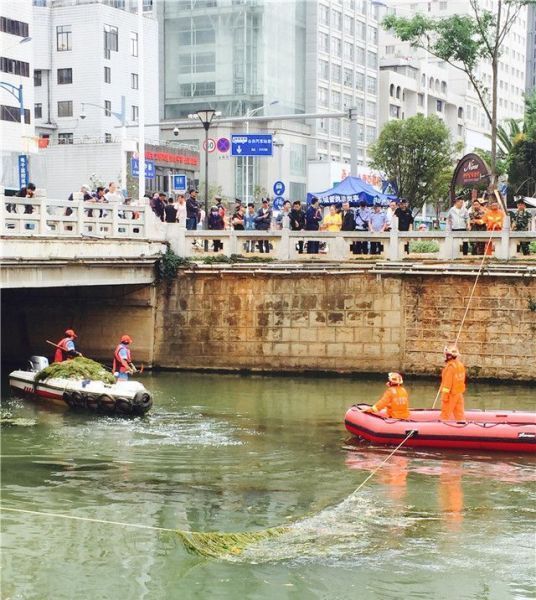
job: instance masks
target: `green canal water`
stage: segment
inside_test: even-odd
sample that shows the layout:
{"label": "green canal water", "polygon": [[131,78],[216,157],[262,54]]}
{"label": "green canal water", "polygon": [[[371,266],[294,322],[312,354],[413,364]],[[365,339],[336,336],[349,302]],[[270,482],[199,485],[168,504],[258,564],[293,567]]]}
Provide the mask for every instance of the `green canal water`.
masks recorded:
{"label": "green canal water", "polygon": [[[2,599],[178,599],[182,598],[321,599],[532,599],[536,597],[534,517],[536,512],[535,459],[521,455],[490,455],[401,450],[358,494],[351,494],[390,451],[359,445],[350,449],[342,420],[347,407],[358,400],[373,401],[384,391],[383,381],[368,380],[266,377],[177,373],[143,374],[143,383],[155,393],[155,407],[147,418],[132,420],[96,417],[40,407],[11,397],[3,382],[3,407],[15,417],[29,419],[30,425],[5,426],[2,431],[2,506],[160,527],[199,531],[251,531],[288,523],[290,530],[278,539],[262,542],[231,560],[205,559],[188,554],[174,534],[114,525],[2,512]],[[535,387],[472,385],[466,401],[470,407],[535,410]],[[435,395],[434,382],[408,382],[413,406],[426,406]]]}

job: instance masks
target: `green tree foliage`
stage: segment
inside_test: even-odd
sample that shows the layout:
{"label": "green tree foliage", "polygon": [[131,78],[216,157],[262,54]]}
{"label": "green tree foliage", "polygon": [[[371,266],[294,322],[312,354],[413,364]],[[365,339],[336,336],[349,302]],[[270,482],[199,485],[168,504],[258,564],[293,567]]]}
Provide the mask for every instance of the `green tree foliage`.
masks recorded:
{"label": "green tree foliage", "polygon": [[[531,4],[536,4],[536,0],[497,0],[496,9],[493,13],[480,7],[478,0],[467,0],[473,14],[467,15],[456,14],[440,19],[435,19],[419,14],[410,19],[388,14],[382,25],[400,39],[426,51],[465,73],[476,93],[491,126],[491,143],[490,166],[492,174],[491,182],[494,186],[496,182],[498,82],[498,69],[502,48],[506,38],[522,7]],[[491,64],[492,72],[492,82],[490,91],[479,76],[479,63],[484,60]]]}
{"label": "green tree foliage", "polygon": [[536,197],[536,140],[531,140],[525,139],[515,144],[510,154],[509,167],[509,186],[513,195],[521,195],[531,197]]}
{"label": "green tree foliage", "polygon": [[384,126],[376,143],[368,149],[372,160],[371,166],[385,173],[388,178],[396,182],[400,196],[408,199],[413,208],[421,208],[424,202],[437,199],[438,189],[444,188],[444,171],[452,166],[453,151],[449,130],[443,122],[435,116],[427,117],[417,115],[406,120],[397,120],[389,122]]}

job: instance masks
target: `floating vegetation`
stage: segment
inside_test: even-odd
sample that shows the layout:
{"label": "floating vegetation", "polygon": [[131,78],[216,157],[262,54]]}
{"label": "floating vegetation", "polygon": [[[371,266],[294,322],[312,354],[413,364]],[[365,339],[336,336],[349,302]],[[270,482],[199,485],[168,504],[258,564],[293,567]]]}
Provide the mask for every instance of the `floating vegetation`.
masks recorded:
{"label": "floating vegetation", "polygon": [[33,426],[37,424],[37,421],[33,419],[25,418],[1,417],[0,418],[0,426]]}
{"label": "floating vegetation", "polygon": [[105,383],[111,384],[115,383],[115,379],[112,373],[108,371],[99,363],[85,357],[76,357],[76,358],[58,363],[54,363],[48,367],[42,370],[35,375],[35,382],[42,381],[51,378],[60,378],[80,380],[87,379],[95,381],[101,381]]}
{"label": "floating vegetation", "polygon": [[201,556],[213,558],[221,558],[240,555],[246,548],[255,543],[275,538],[282,534],[287,532],[290,528],[280,526],[254,532],[229,533],[211,532],[204,533],[200,532],[189,532],[177,530],[179,536],[186,549],[191,553]]}

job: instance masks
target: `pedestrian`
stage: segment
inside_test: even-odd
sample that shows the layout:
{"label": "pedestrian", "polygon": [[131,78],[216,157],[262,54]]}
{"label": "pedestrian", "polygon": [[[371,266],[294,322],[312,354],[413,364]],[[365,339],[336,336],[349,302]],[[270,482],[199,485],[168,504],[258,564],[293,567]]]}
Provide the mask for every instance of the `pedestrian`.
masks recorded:
{"label": "pedestrian", "polygon": [[[269,205],[268,199],[262,199],[261,208],[257,212],[255,223],[256,230],[264,231],[268,231],[270,228],[272,217],[272,211]],[[270,245],[269,240],[264,240],[259,240],[257,244],[258,248],[261,253],[270,253]]]}
{"label": "pedestrian", "polygon": [[107,202],[112,203],[123,204],[124,198],[120,190],[119,190],[116,182],[109,182],[108,189],[105,196]]}
{"label": "pedestrian", "polygon": [[393,217],[395,217],[396,210],[398,206],[396,201],[390,201],[389,204],[388,208],[386,212],[386,226],[385,231],[391,231],[393,224]]}
{"label": "pedestrian", "polygon": [[186,202],[184,194],[177,194],[176,201],[174,204],[174,206],[177,212],[177,221],[184,227],[186,226],[187,212]]}
{"label": "pedestrian", "polygon": [[231,224],[234,230],[238,231],[242,231],[245,229],[244,222],[245,215],[244,213],[244,209],[242,205],[238,205],[235,210],[231,219]]}
{"label": "pedestrian", "polygon": [[[478,198],[475,198],[472,203],[472,207],[469,212],[469,224],[472,231],[486,231],[487,229],[486,224],[484,219],[486,211]],[[471,251],[473,255],[483,255],[485,250],[485,242],[472,242],[471,247]]]}
{"label": "pedestrian", "polygon": [[[305,213],[305,231],[318,231],[320,227],[320,223],[322,220],[322,214],[319,205],[319,198],[313,197],[310,204]],[[307,242],[307,254],[319,254],[320,242],[317,240],[311,240],[310,238]]]}
{"label": "pedestrian", "polygon": [[440,420],[449,420],[464,421],[464,399],[463,394],[466,388],[466,372],[465,367],[459,359],[460,353],[456,343],[448,343],[444,349],[445,365],[442,371],[441,387],[440,388],[442,406],[440,416]]}
{"label": "pedestrian", "polygon": [[[305,226],[305,213],[303,209],[300,201],[294,201],[292,204],[292,208],[289,214],[289,219],[290,229],[293,231],[302,231]],[[299,254],[303,254],[304,246],[304,239],[299,239],[296,245],[296,249]]]}
{"label": "pedestrian", "polygon": [[290,225],[290,220],[291,204],[289,200],[285,200],[281,209],[275,220],[277,225],[278,229],[289,229]]}
{"label": "pedestrian", "polygon": [[[501,231],[503,227],[504,217],[504,213],[500,207],[497,200],[494,196],[489,204],[489,207],[485,214],[483,219],[486,225],[487,231]],[[494,246],[491,241],[487,241],[485,253],[487,255],[493,255]]]}
{"label": "pedestrian", "polygon": [[400,204],[396,210],[394,214],[398,219],[398,231],[412,231],[413,229],[414,218],[411,210],[406,199],[401,199]]}
{"label": "pedestrian", "polygon": [[[385,212],[382,209],[381,204],[376,203],[372,212],[369,219],[369,231],[372,232],[379,233],[385,231],[386,225],[387,224]],[[370,253],[374,255],[381,254],[383,247],[382,242],[371,241],[370,246]]]}
{"label": "pedestrian", "polygon": [[[354,218],[355,222],[355,231],[368,232],[369,230],[369,223],[371,212],[367,205],[366,201],[363,200],[359,202],[359,206],[355,212]],[[369,250],[369,243],[366,241],[354,241],[355,254],[368,254]]]}
{"label": "pedestrian", "polygon": [[[466,231],[470,229],[470,219],[469,212],[464,204],[464,200],[462,196],[457,196],[452,207],[449,210],[447,214],[447,223],[451,231]],[[463,240],[462,247],[462,252],[465,257],[468,253],[468,242]]]}
{"label": "pedestrian", "polygon": [[225,225],[226,210],[225,209],[223,205],[223,201],[221,196],[218,195],[214,197],[215,204],[217,207],[220,214],[223,219]]}
{"label": "pedestrian", "polygon": [[[529,227],[531,219],[531,215],[526,209],[526,205],[523,198],[519,198],[516,203],[517,205],[517,211],[511,213],[511,220],[512,230],[517,231],[529,231]],[[530,255],[530,245],[528,241],[522,241],[519,246],[524,256]]]}
{"label": "pedestrian", "polygon": [[62,362],[82,355],[76,350],[74,341],[77,337],[76,333],[71,329],[67,329],[64,333],[64,337],[56,344],[57,348],[55,353],[53,362],[56,363]]}
{"label": "pedestrian", "polygon": [[324,231],[333,232],[337,232],[341,230],[342,224],[342,217],[341,213],[337,212],[337,208],[335,204],[329,205],[328,214],[324,218],[320,229]]}
{"label": "pedestrian", "polygon": [[200,209],[199,203],[197,199],[197,190],[194,188],[190,188],[186,200],[186,230],[195,230],[197,227]]}
{"label": "pedestrian", "polygon": [[[225,228],[224,220],[217,205],[211,207],[208,219],[207,225],[209,230],[224,230]],[[223,249],[223,244],[220,239],[213,239],[213,251],[217,252],[221,249]]]}
{"label": "pedestrian", "polygon": [[[20,191],[17,193],[17,197],[26,198],[35,198],[36,187],[34,183],[29,183],[25,186],[21,187]],[[24,214],[33,214],[34,208],[32,204],[25,204],[24,207]],[[7,208],[7,212],[16,212],[16,204],[10,204]],[[9,210],[10,205],[14,210]]]}
{"label": "pedestrian", "polygon": [[114,352],[113,365],[112,369],[114,374],[118,381],[128,381],[128,375],[136,372],[137,370],[132,361],[131,356],[130,345],[133,341],[131,337],[127,335],[123,335],[121,338],[119,343]]}
{"label": "pedestrian", "polygon": [[363,411],[377,413],[385,409],[387,418],[406,420],[410,418],[409,398],[406,390],[403,386],[403,379],[400,373],[394,372],[388,373],[387,389],[384,393],[379,401],[374,404],[371,408],[362,408]]}
{"label": "pedestrian", "polygon": [[[256,217],[255,207],[253,203],[247,203],[247,209],[244,216],[244,225],[245,231],[252,231],[256,229],[256,225],[255,221]],[[250,253],[254,252],[255,246],[254,240],[247,240],[244,245],[244,249],[246,253]]]}
{"label": "pedestrian", "polygon": [[166,223],[177,223],[177,211],[170,199],[166,199],[164,206],[164,215],[165,219],[164,219]]}

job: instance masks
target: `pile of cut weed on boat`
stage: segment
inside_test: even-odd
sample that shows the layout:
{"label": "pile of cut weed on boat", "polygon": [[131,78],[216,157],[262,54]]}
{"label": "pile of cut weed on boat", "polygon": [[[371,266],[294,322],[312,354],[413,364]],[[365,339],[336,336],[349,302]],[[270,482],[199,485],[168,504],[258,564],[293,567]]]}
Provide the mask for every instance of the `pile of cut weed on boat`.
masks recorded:
{"label": "pile of cut weed on boat", "polygon": [[94,381],[101,381],[108,384],[115,384],[115,378],[112,373],[108,371],[100,364],[86,357],[76,357],[76,358],[53,364],[38,372],[35,376],[35,382],[43,381],[52,378],[59,378],[79,380],[88,379]]}

